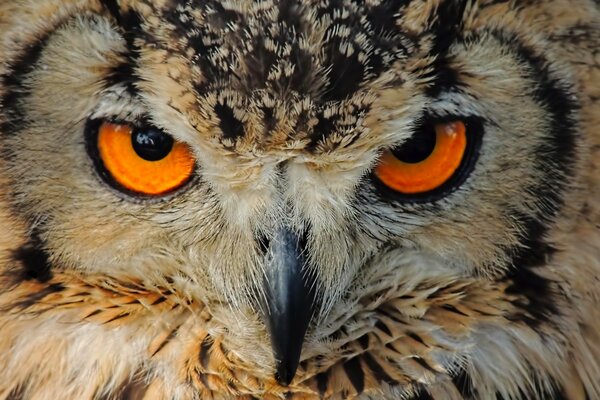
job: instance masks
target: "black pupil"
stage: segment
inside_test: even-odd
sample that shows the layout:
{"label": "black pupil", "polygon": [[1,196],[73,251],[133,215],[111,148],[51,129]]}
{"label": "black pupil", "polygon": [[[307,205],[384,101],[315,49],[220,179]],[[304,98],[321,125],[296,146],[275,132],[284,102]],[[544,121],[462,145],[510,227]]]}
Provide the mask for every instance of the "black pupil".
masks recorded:
{"label": "black pupil", "polygon": [[426,160],[432,153],[436,144],[436,134],[435,127],[427,125],[427,126],[415,132],[413,136],[401,145],[393,149],[392,152],[398,160],[408,163],[416,163]]}
{"label": "black pupil", "polygon": [[172,137],[155,128],[149,127],[135,129],[132,135],[132,145],[138,156],[148,161],[158,161],[164,159],[171,151],[175,142]]}

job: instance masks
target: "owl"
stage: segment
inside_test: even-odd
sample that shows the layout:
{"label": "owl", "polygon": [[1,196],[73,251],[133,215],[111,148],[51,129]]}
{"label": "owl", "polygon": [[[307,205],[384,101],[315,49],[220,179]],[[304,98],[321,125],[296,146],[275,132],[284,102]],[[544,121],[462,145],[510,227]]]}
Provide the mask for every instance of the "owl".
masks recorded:
{"label": "owl", "polygon": [[368,399],[375,400],[600,400],[600,5],[593,0],[0,0],[0,399],[21,400]]}

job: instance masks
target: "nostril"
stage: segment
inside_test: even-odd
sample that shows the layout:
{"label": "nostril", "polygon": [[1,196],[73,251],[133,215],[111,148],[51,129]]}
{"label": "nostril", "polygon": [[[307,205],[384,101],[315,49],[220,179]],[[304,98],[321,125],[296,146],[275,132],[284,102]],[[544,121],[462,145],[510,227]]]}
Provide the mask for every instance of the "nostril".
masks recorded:
{"label": "nostril", "polygon": [[[258,250],[261,255],[266,255],[271,245],[272,239],[271,237],[263,233],[261,233],[255,236],[255,240]],[[303,231],[298,237],[298,247],[302,252],[306,251],[308,243],[308,235],[306,231]]]}

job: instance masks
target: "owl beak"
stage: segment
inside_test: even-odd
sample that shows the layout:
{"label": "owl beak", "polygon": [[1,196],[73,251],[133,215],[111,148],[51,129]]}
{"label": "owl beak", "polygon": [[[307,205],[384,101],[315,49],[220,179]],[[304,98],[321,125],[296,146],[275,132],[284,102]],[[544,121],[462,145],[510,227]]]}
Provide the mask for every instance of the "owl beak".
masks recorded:
{"label": "owl beak", "polygon": [[267,273],[266,286],[266,299],[265,314],[266,324],[270,334],[273,351],[276,363],[276,379],[281,385],[288,386],[295,376],[299,362],[306,332],[313,314],[315,297],[313,287],[304,270],[305,262],[304,252],[306,241],[287,228],[282,228],[275,235],[269,244],[266,255],[267,259],[266,266]]}

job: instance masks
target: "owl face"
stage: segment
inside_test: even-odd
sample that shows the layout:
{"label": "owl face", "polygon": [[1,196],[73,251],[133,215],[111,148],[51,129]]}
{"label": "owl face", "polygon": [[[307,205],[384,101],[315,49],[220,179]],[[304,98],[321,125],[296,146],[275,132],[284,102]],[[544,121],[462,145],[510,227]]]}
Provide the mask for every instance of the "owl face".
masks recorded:
{"label": "owl face", "polygon": [[510,280],[518,290],[529,266],[545,253],[545,233],[561,214],[567,188],[574,187],[582,154],[572,77],[541,51],[545,41],[536,32],[518,32],[519,9],[498,13],[496,2],[405,2],[401,1],[337,2],[103,1],[58,12],[40,46],[16,54],[3,95],[2,172],[11,179],[7,195],[55,270],[141,280],[145,285],[177,287],[185,297],[216,305],[254,321],[257,331],[269,332],[277,361],[295,358],[282,381],[292,380],[304,341],[317,344],[345,308],[364,300],[383,279],[397,280],[448,275]]}

